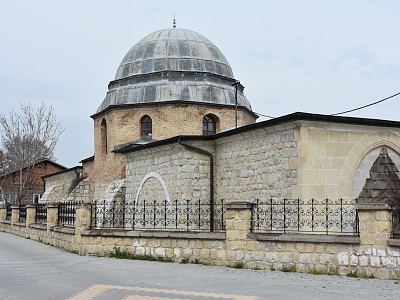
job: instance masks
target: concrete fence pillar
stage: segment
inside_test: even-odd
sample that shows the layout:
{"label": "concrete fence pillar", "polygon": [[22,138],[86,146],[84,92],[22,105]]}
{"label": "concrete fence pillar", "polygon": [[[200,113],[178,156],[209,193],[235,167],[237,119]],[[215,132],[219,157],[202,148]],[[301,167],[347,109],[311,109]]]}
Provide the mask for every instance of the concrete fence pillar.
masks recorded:
{"label": "concrete fence pillar", "polygon": [[58,203],[49,203],[51,204],[47,204],[47,229],[48,231],[53,227],[58,225]]}
{"label": "concrete fence pillar", "polygon": [[360,239],[362,245],[388,246],[388,241],[390,237],[392,228],[392,213],[389,205],[385,203],[379,203],[375,204],[357,204],[356,208],[358,211]]}
{"label": "concrete fence pillar", "polygon": [[82,203],[77,205],[76,209],[75,228],[75,235],[81,235],[82,231],[87,229],[90,225],[91,211],[91,203]]}
{"label": "concrete fence pillar", "polygon": [[28,225],[35,223],[36,219],[36,205],[32,204],[28,205],[26,205],[26,226],[30,226]]}
{"label": "concrete fence pillar", "polygon": [[241,262],[243,259],[249,243],[251,243],[248,238],[251,228],[252,203],[248,202],[233,202],[225,205],[226,211],[226,255],[226,259],[229,264]]}
{"label": "concrete fence pillar", "polygon": [[0,221],[5,220],[6,218],[6,205],[0,205]]}
{"label": "concrete fence pillar", "polygon": [[11,223],[11,225],[19,221],[19,211],[20,209],[18,205],[14,205],[10,208],[12,208]]}

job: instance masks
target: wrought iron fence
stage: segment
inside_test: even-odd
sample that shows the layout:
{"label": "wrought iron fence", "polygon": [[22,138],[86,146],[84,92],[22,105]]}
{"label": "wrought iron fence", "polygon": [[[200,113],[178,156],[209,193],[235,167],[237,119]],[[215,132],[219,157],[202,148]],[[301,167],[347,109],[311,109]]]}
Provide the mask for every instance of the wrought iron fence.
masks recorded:
{"label": "wrought iron fence", "polygon": [[59,202],[58,205],[58,225],[61,226],[74,226],[75,224],[76,212],[76,208],[77,202],[67,201],[65,202]]}
{"label": "wrought iron fence", "polygon": [[36,204],[35,207],[35,223],[46,223],[47,221],[47,206],[44,204]]}
{"label": "wrought iron fence", "polygon": [[12,205],[10,204],[6,204],[6,220],[11,220],[12,216]]}
{"label": "wrought iron fence", "polygon": [[22,222],[26,221],[26,205],[20,204],[19,207],[19,221]]}
{"label": "wrought iron fence", "polygon": [[359,235],[358,220],[358,216],[355,207],[355,200],[346,200],[341,198],[337,200],[325,199],[320,200],[312,199],[305,201],[298,199],[273,199],[261,200],[257,199],[253,207],[252,212],[251,231],[256,232],[281,233],[311,233],[343,235]]}
{"label": "wrought iron fence", "polygon": [[[163,230],[186,231],[216,231],[225,230],[224,211],[224,203],[220,202],[210,205],[210,203],[199,200],[193,201],[186,200],[178,201],[149,201],[129,202],[115,200],[111,201],[103,201],[92,203],[91,228],[116,228],[134,230]],[[213,219],[213,226],[210,225]]]}
{"label": "wrought iron fence", "polygon": [[391,236],[394,238],[400,238],[400,207],[396,206],[392,206],[392,229]]}

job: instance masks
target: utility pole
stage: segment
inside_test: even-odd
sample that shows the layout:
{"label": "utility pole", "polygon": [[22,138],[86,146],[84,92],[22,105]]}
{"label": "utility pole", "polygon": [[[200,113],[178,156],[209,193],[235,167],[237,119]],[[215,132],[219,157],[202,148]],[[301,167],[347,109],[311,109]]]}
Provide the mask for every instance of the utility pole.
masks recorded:
{"label": "utility pole", "polygon": [[237,81],[230,86],[235,86],[235,128],[239,127],[238,126],[238,117],[237,113],[238,103],[237,92],[238,94],[238,86],[240,83],[240,81],[239,80],[235,80]]}

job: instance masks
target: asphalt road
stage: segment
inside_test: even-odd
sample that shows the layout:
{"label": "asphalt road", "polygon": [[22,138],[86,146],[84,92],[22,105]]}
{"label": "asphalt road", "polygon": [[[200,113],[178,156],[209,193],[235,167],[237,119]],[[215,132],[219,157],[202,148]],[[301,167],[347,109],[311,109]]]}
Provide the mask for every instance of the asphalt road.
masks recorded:
{"label": "asphalt road", "polygon": [[0,232],[0,299],[15,300],[58,299],[79,300],[83,299],[106,300],[147,300],[192,299],[196,300],[213,299],[239,299],[247,300],[261,299],[270,300],[292,299],[305,300],[360,299],[367,300],[400,299],[400,281],[389,281],[373,279],[362,279],[334,276],[287,273],[276,271],[260,271],[188,264],[153,262],[82,256],[62,251],[56,248],[31,240]]}

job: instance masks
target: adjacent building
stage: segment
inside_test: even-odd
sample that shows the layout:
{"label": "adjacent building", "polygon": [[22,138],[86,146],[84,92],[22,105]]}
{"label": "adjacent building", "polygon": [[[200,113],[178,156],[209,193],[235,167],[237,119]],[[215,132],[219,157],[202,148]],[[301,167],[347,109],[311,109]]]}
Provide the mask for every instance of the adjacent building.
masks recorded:
{"label": "adjacent building", "polygon": [[45,186],[41,176],[57,173],[66,169],[67,168],[51,160],[42,160],[34,165],[33,169],[30,167],[23,168],[21,173],[19,170],[10,172],[0,176],[0,203],[5,204],[16,204],[18,197],[20,193],[21,179],[25,187],[24,186],[21,196],[20,204],[38,203],[45,190]]}

